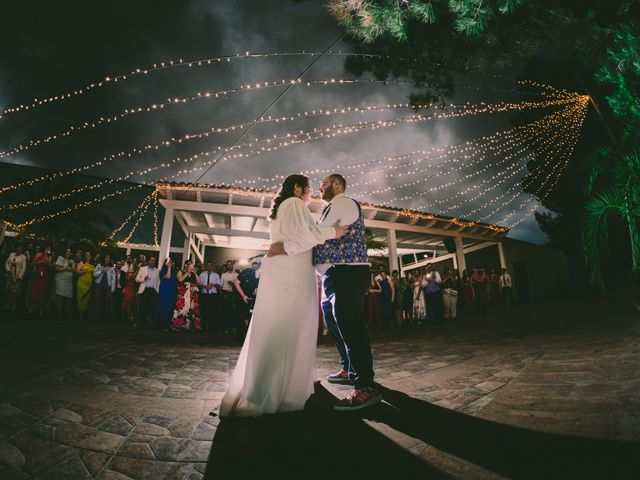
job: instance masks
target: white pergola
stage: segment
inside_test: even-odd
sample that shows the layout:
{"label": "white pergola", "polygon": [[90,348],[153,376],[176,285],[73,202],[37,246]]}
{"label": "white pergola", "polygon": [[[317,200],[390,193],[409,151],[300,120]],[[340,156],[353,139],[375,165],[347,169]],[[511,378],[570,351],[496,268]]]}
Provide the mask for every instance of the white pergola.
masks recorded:
{"label": "white pergola", "polygon": [[[267,217],[275,192],[213,185],[169,183],[157,183],[156,188],[161,196],[159,202],[165,209],[159,252],[159,258],[166,258],[169,252],[182,251],[184,260],[194,257],[204,262],[205,247],[223,247],[267,251],[269,244],[269,228]],[[492,225],[409,210],[402,210],[373,204],[361,203],[365,225],[373,234],[374,239],[387,245],[384,252],[389,256],[391,269],[405,271],[431,263],[452,259],[455,268],[462,270],[466,268],[465,254],[485,248],[497,246],[501,266],[506,267],[502,241],[508,232],[506,228]],[[185,235],[184,248],[170,248],[174,222],[178,223]],[[309,206],[313,215],[318,218],[323,207],[322,201],[318,198],[313,198]],[[443,245],[447,238],[453,239],[456,253],[448,253]],[[401,258],[408,255],[411,260],[402,262]]]}

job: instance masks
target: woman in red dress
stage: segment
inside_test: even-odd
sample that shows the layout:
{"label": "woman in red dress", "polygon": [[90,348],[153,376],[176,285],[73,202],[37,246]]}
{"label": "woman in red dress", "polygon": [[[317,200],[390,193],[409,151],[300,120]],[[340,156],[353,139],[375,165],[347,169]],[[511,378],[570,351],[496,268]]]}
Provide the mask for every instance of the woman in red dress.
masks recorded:
{"label": "woman in red dress", "polygon": [[122,314],[122,318],[126,323],[126,319],[128,319],[130,324],[135,325],[135,316],[137,309],[137,296],[138,284],[134,281],[138,272],[137,264],[137,260],[134,259],[128,269],[126,276],[125,285],[123,291],[123,300],[121,310]]}
{"label": "woman in red dress", "polygon": [[39,251],[35,256],[33,264],[31,288],[29,301],[30,305],[29,310],[31,312],[36,311],[39,316],[42,316],[48,300],[50,296],[49,283],[49,275],[52,259],[51,247],[47,247],[44,252]]}

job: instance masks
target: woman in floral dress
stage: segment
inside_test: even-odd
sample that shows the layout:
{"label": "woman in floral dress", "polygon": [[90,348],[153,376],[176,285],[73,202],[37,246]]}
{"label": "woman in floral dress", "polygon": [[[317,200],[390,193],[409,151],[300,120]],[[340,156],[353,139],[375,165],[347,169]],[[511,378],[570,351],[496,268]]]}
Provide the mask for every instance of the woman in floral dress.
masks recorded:
{"label": "woman in floral dress", "polygon": [[186,261],[183,270],[178,272],[176,276],[177,282],[177,293],[176,304],[171,325],[171,329],[176,331],[181,330],[194,330],[201,331],[200,312],[198,290],[198,278],[196,274],[194,265],[190,261]]}

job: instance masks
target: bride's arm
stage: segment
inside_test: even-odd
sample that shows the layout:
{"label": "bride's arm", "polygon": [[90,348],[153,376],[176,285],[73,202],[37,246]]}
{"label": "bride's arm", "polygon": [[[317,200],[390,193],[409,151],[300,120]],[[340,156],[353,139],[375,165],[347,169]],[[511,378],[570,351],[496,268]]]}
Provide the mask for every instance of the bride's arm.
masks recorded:
{"label": "bride's arm", "polygon": [[309,210],[302,200],[296,199],[289,201],[282,213],[281,226],[281,230],[288,239],[285,243],[285,249],[287,254],[296,254],[310,249],[316,245],[321,244],[330,239],[336,238],[336,231],[334,227],[321,227],[316,224]]}

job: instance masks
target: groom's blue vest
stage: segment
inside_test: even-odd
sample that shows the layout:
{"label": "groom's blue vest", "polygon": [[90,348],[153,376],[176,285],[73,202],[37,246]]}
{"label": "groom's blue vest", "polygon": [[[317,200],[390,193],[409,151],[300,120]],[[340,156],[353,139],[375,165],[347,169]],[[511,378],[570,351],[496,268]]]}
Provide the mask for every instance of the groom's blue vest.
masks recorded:
{"label": "groom's blue vest", "polygon": [[333,239],[327,240],[324,244],[313,247],[312,258],[313,265],[324,264],[357,263],[365,263],[368,261],[364,225],[361,208],[357,201],[352,199],[358,207],[359,213],[358,220],[350,225],[345,235],[339,239]]}

